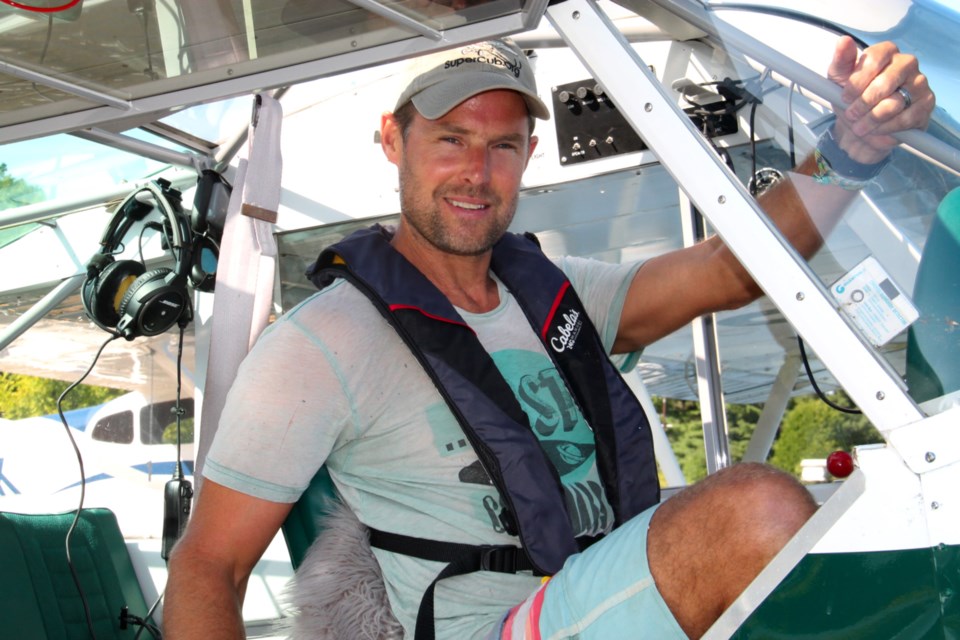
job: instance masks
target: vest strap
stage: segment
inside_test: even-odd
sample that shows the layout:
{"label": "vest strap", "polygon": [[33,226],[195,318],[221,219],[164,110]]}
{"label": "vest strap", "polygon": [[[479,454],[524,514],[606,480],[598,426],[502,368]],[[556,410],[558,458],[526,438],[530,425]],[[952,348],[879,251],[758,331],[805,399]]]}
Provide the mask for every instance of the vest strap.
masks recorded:
{"label": "vest strap", "polygon": [[515,573],[521,571],[529,571],[538,572],[521,547],[510,545],[475,545],[445,541],[439,541],[383,531],[370,528],[370,543],[372,547],[425,560],[450,563],[462,561],[465,556],[470,556],[471,571],[483,570],[504,573]]}
{"label": "vest strap", "polygon": [[[501,573],[516,573],[520,571],[532,571],[534,575],[541,575],[533,565],[526,553],[521,547],[509,545],[475,545],[426,539],[369,528],[370,542],[372,547],[421,559],[448,563],[434,579],[424,593],[418,610],[414,640],[435,640],[434,595],[436,584],[444,579],[477,571],[491,571]],[[575,539],[581,551],[603,538],[602,534],[598,536],[583,536]]]}

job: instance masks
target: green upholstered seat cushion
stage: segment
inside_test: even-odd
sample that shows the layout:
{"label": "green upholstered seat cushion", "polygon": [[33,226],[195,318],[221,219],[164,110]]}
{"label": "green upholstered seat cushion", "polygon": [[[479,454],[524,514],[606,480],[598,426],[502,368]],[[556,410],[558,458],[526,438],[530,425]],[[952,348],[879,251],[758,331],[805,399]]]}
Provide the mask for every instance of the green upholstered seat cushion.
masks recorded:
{"label": "green upholstered seat cushion", "polygon": [[[83,603],[67,562],[65,539],[74,518],[74,513],[40,515],[0,513],[0,638],[86,640],[89,636]],[[132,637],[129,630],[121,632],[119,619],[121,608],[126,606],[132,614],[142,617],[146,614],[147,606],[115,516],[108,509],[88,509],[83,512],[71,537],[71,558],[82,587],[98,639]]]}
{"label": "green upholstered seat cushion", "polygon": [[283,525],[282,529],[294,570],[299,567],[307,551],[320,532],[320,519],[330,508],[330,501],[336,498],[336,492],[326,467],[321,467],[299,500],[294,506]]}

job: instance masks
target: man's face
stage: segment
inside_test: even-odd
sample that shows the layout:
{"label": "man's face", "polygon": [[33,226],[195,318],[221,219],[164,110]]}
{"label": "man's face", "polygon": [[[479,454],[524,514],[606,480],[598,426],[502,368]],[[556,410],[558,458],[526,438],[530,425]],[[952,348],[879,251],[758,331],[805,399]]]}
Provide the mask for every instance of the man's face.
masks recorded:
{"label": "man's face", "polygon": [[515,91],[496,90],[480,94],[463,102],[443,117],[432,121],[415,114],[404,138],[391,117],[384,118],[383,142],[388,158],[399,167],[402,218],[416,240],[424,240],[435,249],[451,254],[470,256],[484,254],[503,235],[515,213],[521,177],[537,141],[530,136],[526,103]]}

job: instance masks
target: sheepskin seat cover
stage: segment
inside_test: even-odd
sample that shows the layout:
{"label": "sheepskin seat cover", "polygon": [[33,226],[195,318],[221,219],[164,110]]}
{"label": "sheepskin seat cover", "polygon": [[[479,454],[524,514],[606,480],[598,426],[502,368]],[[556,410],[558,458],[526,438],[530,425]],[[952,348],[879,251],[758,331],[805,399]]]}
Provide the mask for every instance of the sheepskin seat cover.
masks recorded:
{"label": "sheepskin seat cover", "polygon": [[280,598],[289,610],[289,616],[282,620],[280,632],[286,634],[292,640],[400,640],[404,632],[390,609],[380,568],[371,550],[368,531],[350,509],[337,500],[323,517],[322,532],[310,547],[301,565]]}

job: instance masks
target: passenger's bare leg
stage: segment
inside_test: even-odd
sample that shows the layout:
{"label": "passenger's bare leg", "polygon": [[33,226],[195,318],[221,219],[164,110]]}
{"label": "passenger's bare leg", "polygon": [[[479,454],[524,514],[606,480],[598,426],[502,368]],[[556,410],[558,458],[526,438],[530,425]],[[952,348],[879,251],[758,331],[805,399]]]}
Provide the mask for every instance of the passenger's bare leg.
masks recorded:
{"label": "passenger's bare leg", "polygon": [[816,505],[808,491],[792,477],[768,466],[754,463],[743,463],[721,471],[682,491],[662,504],[651,521],[647,546],[649,564],[658,589],[680,625],[690,638],[699,638],[816,510]]}

